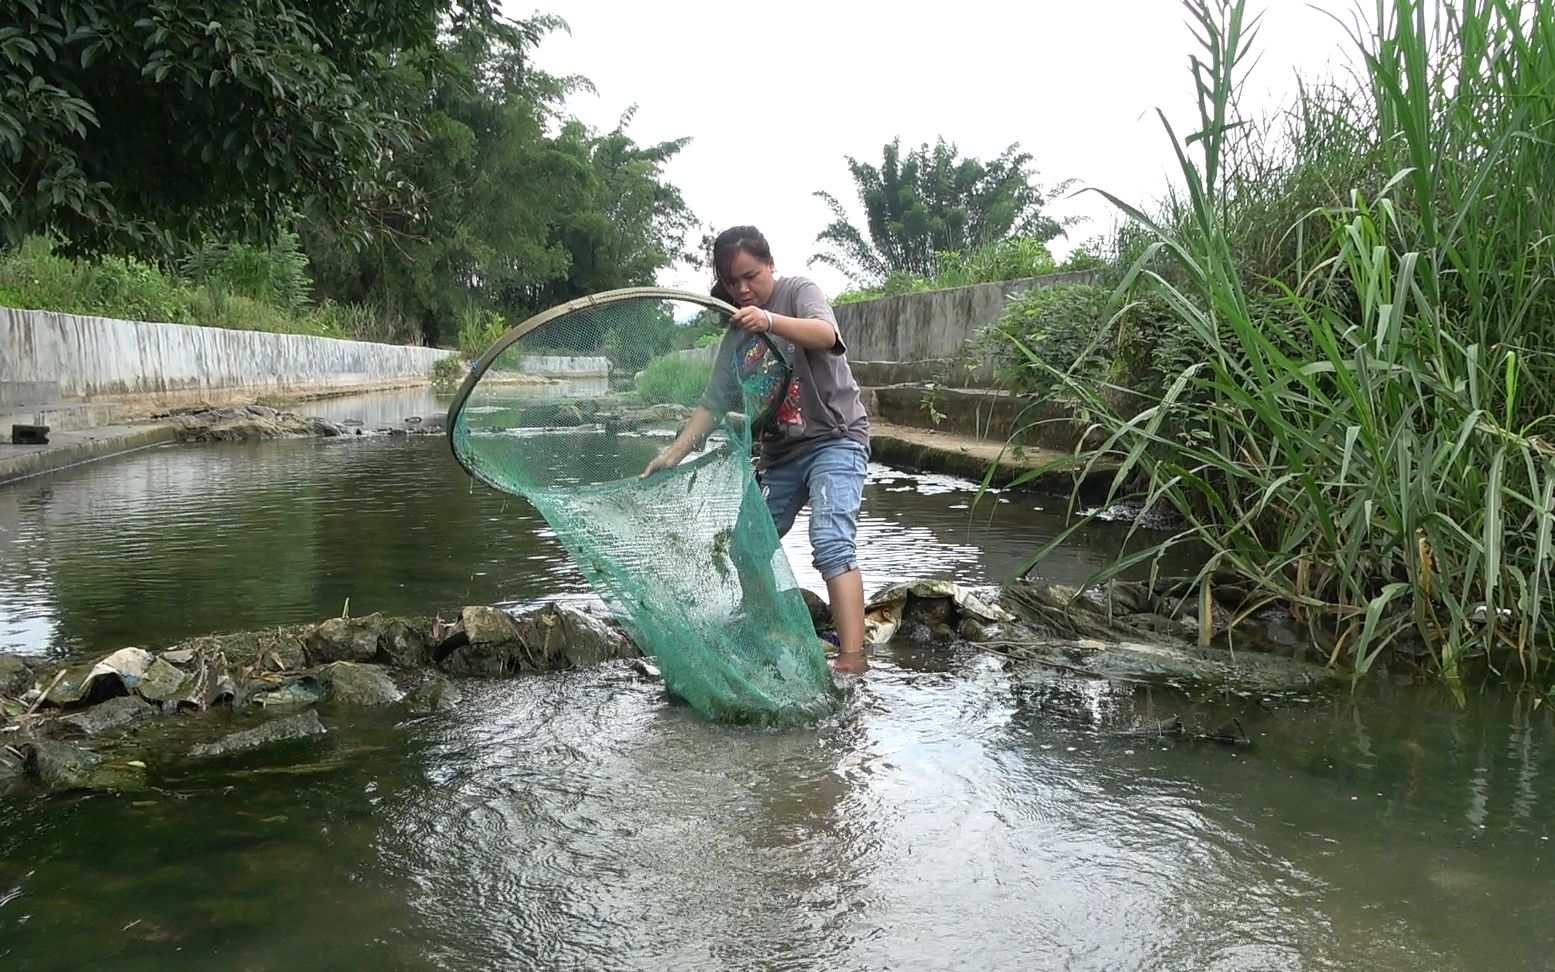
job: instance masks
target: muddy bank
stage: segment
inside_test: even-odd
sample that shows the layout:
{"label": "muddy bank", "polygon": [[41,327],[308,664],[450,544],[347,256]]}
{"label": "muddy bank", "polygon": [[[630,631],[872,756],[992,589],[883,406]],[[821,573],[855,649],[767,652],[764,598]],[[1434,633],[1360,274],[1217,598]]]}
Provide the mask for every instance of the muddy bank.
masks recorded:
{"label": "muddy bank", "polygon": [[[281,759],[305,758],[309,739],[328,733],[330,719],[349,706],[398,706],[409,716],[432,713],[460,704],[459,679],[519,676],[613,663],[634,664],[644,678],[658,674],[618,625],[578,609],[554,604],[515,615],[493,607],[469,606],[452,619],[374,615],[193,638],[156,653],[132,646],[78,665],[0,655],[0,787],[25,786],[44,792],[77,790],[123,792],[158,787],[160,778],[177,766],[264,750]],[[988,599],[948,581],[923,581],[889,587],[869,600],[868,635],[872,644],[997,655],[1014,678],[1039,686],[1051,672],[1085,680],[1172,688],[1189,695],[1222,693],[1267,700],[1312,692],[1334,684],[1334,672],[1277,655],[1198,648],[1167,636],[1153,641],[1113,637],[1099,628],[1057,631],[1053,618],[1066,618],[1068,592],[1027,582]],[[832,628],[829,612],[819,596],[806,592],[817,634],[825,640]],[[1191,733],[1215,739],[1215,731],[1177,727],[1143,726],[1140,731]]]}
{"label": "muddy bank", "polygon": [[[441,434],[446,430],[444,414],[406,416],[398,422],[368,425],[356,420],[334,421],[326,418],[275,409],[259,403],[233,406],[178,409],[156,415],[152,418],[172,425],[180,442],[251,441],[281,438],[380,435]],[[595,427],[608,432],[677,427],[688,418],[692,410],[678,405],[638,405],[605,398],[526,403],[515,414],[521,427]]]}
{"label": "muddy bank", "polygon": [[180,409],[152,416],[155,420],[167,423],[175,429],[177,440],[188,442],[233,442],[300,437],[334,437],[370,434],[436,434],[442,431],[442,417],[407,416],[403,421],[387,425],[366,426],[358,421],[337,422],[317,416],[303,415],[258,404]]}

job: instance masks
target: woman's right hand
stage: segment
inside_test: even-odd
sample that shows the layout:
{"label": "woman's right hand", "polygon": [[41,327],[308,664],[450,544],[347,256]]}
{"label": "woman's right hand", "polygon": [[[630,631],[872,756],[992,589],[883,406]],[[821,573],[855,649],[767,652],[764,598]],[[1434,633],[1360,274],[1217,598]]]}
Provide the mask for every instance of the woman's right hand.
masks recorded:
{"label": "woman's right hand", "polygon": [[674,468],[684,458],[685,454],[676,443],[663,450],[648,464],[640,475],[639,479],[646,479],[652,474],[659,471]]}

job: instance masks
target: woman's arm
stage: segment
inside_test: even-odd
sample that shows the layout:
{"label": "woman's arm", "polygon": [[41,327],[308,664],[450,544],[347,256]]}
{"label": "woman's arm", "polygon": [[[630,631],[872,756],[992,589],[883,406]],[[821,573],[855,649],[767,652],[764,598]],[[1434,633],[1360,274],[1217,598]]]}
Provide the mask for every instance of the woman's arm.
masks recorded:
{"label": "woman's arm", "polygon": [[645,478],[657,471],[672,468],[677,465],[694,449],[704,442],[715,426],[716,421],[712,411],[705,406],[699,405],[675,440],[647,465],[640,477]]}
{"label": "woman's arm", "polygon": [[739,309],[732,317],[732,323],[751,333],[770,333],[787,339],[809,350],[830,351],[835,349],[840,340],[837,330],[831,322],[816,318],[799,318],[770,313],[760,307],[748,306]]}

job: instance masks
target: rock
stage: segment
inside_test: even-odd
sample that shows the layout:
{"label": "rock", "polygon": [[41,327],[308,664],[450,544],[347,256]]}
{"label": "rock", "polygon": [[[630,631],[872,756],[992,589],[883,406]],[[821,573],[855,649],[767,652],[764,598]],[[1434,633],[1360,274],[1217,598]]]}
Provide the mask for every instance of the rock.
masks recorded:
{"label": "rock", "polygon": [[976,643],[998,640],[999,630],[996,625],[990,625],[975,618],[967,617],[962,619],[956,633],[961,640]]}
{"label": "rock", "polygon": [[328,685],[310,674],[284,680],[281,684],[265,683],[265,687],[254,692],[249,699],[252,703],[261,706],[290,705],[312,705],[324,700],[328,694]]}
{"label": "rock", "polygon": [[168,661],[165,656],[156,658],[136,687],[137,694],[155,703],[178,698],[193,677]]}
{"label": "rock", "polygon": [[586,420],[582,411],[575,405],[567,404],[557,409],[552,419],[552,425],[559,427],[567,427],[583,425]]}
{"label": "rock", "polygon": [[636,413],[636,417],[641,421],[652,423],[676,423],[681,422],[688,418],[691,413],[691,409],[680,405],[669,403],[662,403],[647,407]]}
{"label": "rock", "polygon": [[323,437],[335,437],[347,434],[347,430],[343,426],[322,417],[312,416],[303,420],[304,426],[310,434]]}
{"label": "rock", "polygon": [[307,665],[316,666],[338,661],[370,662],[377,659],[384,623],[382,615],[376,613],[360,618],[334,618],[317,625],[307,636],[304,643]]}
{"label": "rock", "polygon": [[[212,706],[233,703],[238,697],[239,691],[237,683],[232,677],[225,653],[217,649],[203,648],[194,652],[190,665],[189,678],[178,687],[173,694],[160,700],[204,709]],[[164,659],[173,654],[168,652],[163,654]]]}
{"label": "rock", "polygon": [[508,674],[533,666],[532,653],[526,644],[518,623],[512,616],[497,608],[482,606],[469,606],[462,609],[459,628],[446,643],[458,645],[439,661],[446,671],[457,674],[495,676]]}
{"label": "rock", "polygon": [[63,707],[78,703],[93,704],[117,696],[128,694],[147,673],[153,660],[152,656],[143,649],[131,647],[119,650],[91,665],[74,666],[49,690],[47,700],[50,704]]}
{"label": "rock", "polygon": [[817,632],[823,631],[834,627],[835,623],[828,602],[816,593],[807,589],[801,588],[801,593],[808,609],[812,624]]}
{"label": "rock", "polygon": [[521,640],[522,635],[517,622],[510,614],[498,608],[481,606],[469,606],[461,610],[460,625],[472,644],[498,644]]}
{"label": "rock", "polygon": [[394,667],[405,669],[414,669],[428,664],[431,658],[431,647],[424,631],[403,621],[393,621],[383,630],[380,641],[380,651]]}
{"label": "rock", "polygon": [[34,679],[31,669],[25,661],[18,656],[7,654],[0,654],[0,695],[18,697],[34,686]]}
{"label": "rock", "polygon": [[211,743],[198,745],[191,750],[191,757],[211,757],[249,750],[286,741],[303,739],[324,734],[328,731],[321,723],[316,711],[310,709],[304,713],[272,720],[254,728],[233,733]]}
{"label": "rock", "polygon": [[523,642],[533,650],[533,661],[542,667],[551,669],[589,667],[613,658],[628,657],[624,636],[600,620],[575,608],[553,603],[523,618],[518,625]]}
{"label": "rock", "polygon": [[65,716],[57,720],[58,725],[72,735],[89,736],[119,728],[155,715],[158,709],[139,697],[131,695],[117,697],[80,712]]}
{"label": "rock", "polygon": [[906,617],[920,621],[932,627],[945,624],[949,621],[952,615],[953,603],[949,597],[923,597],[909,596],[904,611]]}
{"label": "rock", "polygon": [[186,441],[248,441],[293,436],[337,436],[346,434],[346,428],[332,421],[316,416],[300,416],[287,412],[279,412],[261,405],[241,406],[177,411],[166,416],[176,424],[180,438]]}
{"label": "rock", "polygon": [[108,761],[96,754],[67,743],[42,740],[33,740],[25,744],[28,770],[45,785],[56,790],[84,789],[114,791],[141,789],[145,787],[145,765],[138,762]]}
{"label": "rock", "polygon": [[324,667],[322,674],[329,687],[329,698],[336,702],[352,705],[384,705],[399,702],[404,695],[382,667],[344,662],[338,662]]}
{"label": "rock", "polygon": [[405,700],[407,707],[416,712],[435,712],[444,711],[454,708],[462,698],[459,689],[444,676],[435,676],[408,695]]}
{"label": "rock", "polygon": [[26,760],[9,746],[0,746],[0,792],[26,775]]}

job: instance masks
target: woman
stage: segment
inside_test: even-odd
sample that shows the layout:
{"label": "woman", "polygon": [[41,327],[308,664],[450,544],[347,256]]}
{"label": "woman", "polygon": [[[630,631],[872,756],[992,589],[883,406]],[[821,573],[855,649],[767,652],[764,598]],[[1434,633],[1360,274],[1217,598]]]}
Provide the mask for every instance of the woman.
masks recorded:
{"label": "woman", "polygon": [[[790,530],[799,511],[808,504],[811,510],[809,529],[814,565],[825,581],[840,643],[835,670],[856,673],[866,670],[863,582],[856,557],[856,527],[869,455],[869,424],[833,312],[817,284],[804,277],[777,277],[769,243],[754,226],[738,226],[721,233],[711,249],[716,281],[712,294],[737,307],[725,345],[755,333],[767,334],[793,370],[789,390],[769,427],[754,431],[760,438],[757,475],[780,538]],[[677,465],[707,438],[717,421],[706,396],[676,440],[648,465],[643,476]]]}

